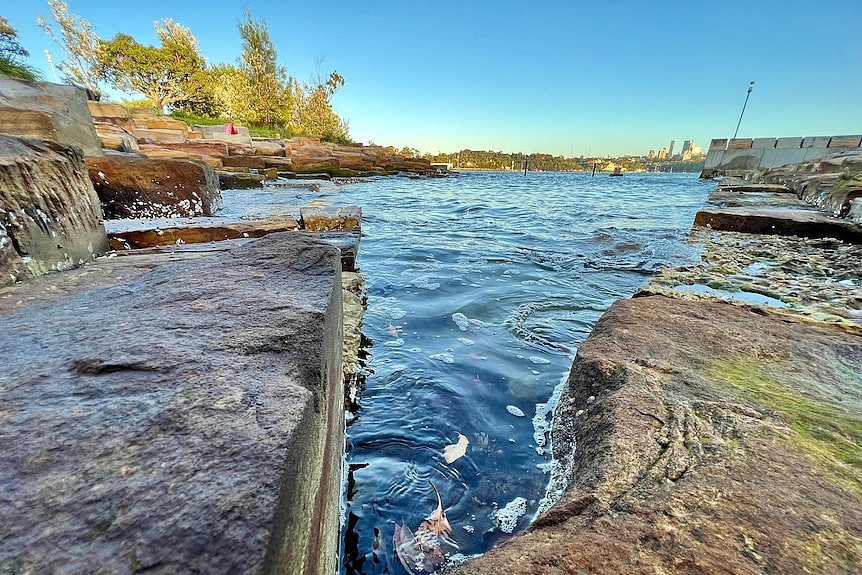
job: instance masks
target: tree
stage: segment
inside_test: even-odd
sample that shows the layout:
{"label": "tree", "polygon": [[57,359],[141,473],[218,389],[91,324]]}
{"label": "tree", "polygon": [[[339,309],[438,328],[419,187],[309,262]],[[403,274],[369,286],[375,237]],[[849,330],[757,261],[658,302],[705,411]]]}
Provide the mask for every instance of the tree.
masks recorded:
{"label": "tree", "polygon": [[52,39],[62,50],[65,56],[58,64],[64,79],[68,83],[89,88],[97,100],[101,97],[101,90],[96,72],[98,63],[97,54],[100,40],[87,20],[70,13],[68,6],[63,0],[47,0],[53,17],[59,29],[59,40],[53,26],[41,15],[36,22]]}
{"label": "tree", "polygon": [[30,55],[19,42],[17,30],[10,24],[6,18],[0,16],[0,74],[28,80],[38,79],[39,75],[37,71],[25,63],[24,59]]}
{"label": "tree", "polygon": [[156,29],[161,41],[160,47],[142,45],[129,35],[119,34],[112,40],[100,41],[97,57],[97,72],[100,78],[107,80],[119,91],[142,93],[160,113],[166,106],[189,99],[193,76],[204,69],[205,60],[198,50],[197,43],[190,31],[170,20],[155,22]]}
{"label": "tree", "polygon": [[250,100],[248,106],[250,114],[249,121],[273,126],[284,123],[289,117],[290,92],[285,87],[286,75],[285,69],[277,64],[277,50],[269,35],[265,20],[255,21],[252,17],[250,10],[246,7],[243,20],[237,22],[243,48],[238,67],[247,77]]}

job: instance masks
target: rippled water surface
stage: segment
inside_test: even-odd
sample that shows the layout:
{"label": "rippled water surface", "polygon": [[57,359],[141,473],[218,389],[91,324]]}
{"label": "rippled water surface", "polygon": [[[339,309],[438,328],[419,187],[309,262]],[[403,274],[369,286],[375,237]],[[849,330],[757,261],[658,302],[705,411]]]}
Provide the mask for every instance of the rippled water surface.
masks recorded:
{"label": "rippled water surface", "polygon": [[[462,173],[446,179],[386,178],[329,192],[332,203],[362,205],[364,214],[360,266],[367,279],[368,307],[362,332],[372,341],[367,360],[368,375],[348,422],[346,515],[341,537],[341,573],[405,573],[394,554],[393,534],[398,523],[415,530],[437,504],[429,481],[439,488],[457,547],[445,551],[468,556],[486,551],[529,523],[543,498],[548,481],[547,427],[553,410],[552,394],[568,373],[574,353],[601,314],[614,300],[632,295],[655,269],[693,256],[681,242],[710,187],[691,174],[627,174],[624,178],[567,173],[483,173]],[[304,191],[258,192],[258,202],[273,204],[307,200]],[[465,455],[448,466],[443,459],[444,446],[457,442],[460,433],[470,441]]]}

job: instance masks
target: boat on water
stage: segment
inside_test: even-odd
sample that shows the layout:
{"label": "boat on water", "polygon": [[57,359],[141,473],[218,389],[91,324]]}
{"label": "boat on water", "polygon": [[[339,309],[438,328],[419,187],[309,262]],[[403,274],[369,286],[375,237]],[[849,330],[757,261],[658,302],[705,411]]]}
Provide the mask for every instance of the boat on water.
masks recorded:
{"label": "boat on water", "polygon": [[613,171],[610,175],[611,177],[618,176],[624,176],[620,167],[615,167]]}

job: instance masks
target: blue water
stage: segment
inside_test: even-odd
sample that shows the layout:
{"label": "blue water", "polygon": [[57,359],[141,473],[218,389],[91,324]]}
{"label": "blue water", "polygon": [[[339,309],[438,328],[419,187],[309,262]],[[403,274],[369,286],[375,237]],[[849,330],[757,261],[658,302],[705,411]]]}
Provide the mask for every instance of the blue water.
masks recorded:
{"label": "blue water", "polygon": [[[574,354],[604,310],[615,300],[630,296],[660,267],[681,263],[695,255],[682,241],[711,186],[690,174],[628,174],[622,178],[571,173],[503,173],[481,172],[440,179],[384,178],[326,193],[328,202],[363,206],[363,235],[359,263],[367,281],[368,307],[362,331],[372,343],[368,351],[367,374],[348,419],[346,518],[342,531],[342,574],[405,573],[392,550],[395,525],[405,523],[413,532],[437,505],[429,480],[439,489],[457,546],[444,551],[467,556],[483,552],[512,536],[502,528],[524,529],[537,511],[548,483],[548,425],[554,404],[546,404],[569,371]],[[256,192],[271,214],[279,202],[306,201],[301,191]],[[465,455],[448,466],[443,459],[444,446],[457,442],[460,433],[470,441]],[[497,511],[518,498],[525,500],[524,514],[499,517]]]}

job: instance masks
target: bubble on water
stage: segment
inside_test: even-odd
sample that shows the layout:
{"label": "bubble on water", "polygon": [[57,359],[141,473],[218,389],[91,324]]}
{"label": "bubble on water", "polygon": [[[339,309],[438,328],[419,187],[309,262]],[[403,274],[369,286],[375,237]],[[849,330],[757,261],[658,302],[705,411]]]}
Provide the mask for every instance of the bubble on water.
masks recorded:
{"label": "bubble on water", "polygon": [[550,360],[548,360],[544,358],[536,356],[531,356],[528,360],[534,364],[551,364]]}
{"label": "bubble on water", "polygon": [[452,319],[461,331],[467,331],[470,325],[469,320],[464,314],[460,313],[456,313],[452,315]]}
{"label": "bubble on water", "polygon": [[516,417],[525,417],[524,413],[521,409],[516,406],[512,405],[507,405],[506,410],[512,415]]}
{"label": "bubble on water", "polygon": [[414,353],[418,353],[422,351],[420,347],[414,347],[409,349],[408,350],[408,351]]}
{"label": "bubble on water", "polygon": [[509,534],[513,533],[517,525],[518,520],[526,513],[526,506],[527,502],[525,498],[521,497],[517,497],[498,510],[493,514],[499,524],[500,530]]}
{"label": "bubble on water", "polygon": [[491,324],[473,318],[469,318],[462,313],[457,312],[451,316],[453,321],[461,331],[467,331],[471,326],[480,327],[489,327]]}
{"label": "bubble on water", "polygon": [[442,353],[438,354],[429,355],[429,359],[436,361],[440,361],[445,363],[450,364],[454,363],[454,358],[452,354],[448,353]]}
{"label": "bubble on water", "polygon": [[393,320],[397,320],[401,319],[406,316],[407,312],[405,310],[398,308],[394,308],[389,311],[389,315]]}
{"label": "bubble on water", "polygon": [[415,279],[411,284],[411,285],[417,288],[431,291],[435,291],[439,288],[441,284],[437,282],[432,282],[431,279],[436,279],[429,276],[423,276]]}
{"label": "bubble on water", "polygon": [[405,342],[402,338],[398,338],[398,339],[384,342],[383,345],[389,347],[399,347],[403,346]]}
{"label": "bubble on water", "polygon": [[475,530],[474,526],[470,524],[465,524],[464,523],[463,528],[467,533],[473,533]]}
{"label": "bubble on water", "polygon": [[463,338],[458,338],[458,341],[464,345],[465,345],[469,346],[474,345],[474,341],[470,339],[461,337]]}

